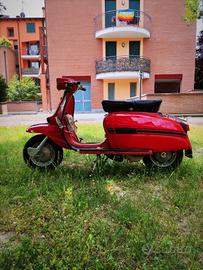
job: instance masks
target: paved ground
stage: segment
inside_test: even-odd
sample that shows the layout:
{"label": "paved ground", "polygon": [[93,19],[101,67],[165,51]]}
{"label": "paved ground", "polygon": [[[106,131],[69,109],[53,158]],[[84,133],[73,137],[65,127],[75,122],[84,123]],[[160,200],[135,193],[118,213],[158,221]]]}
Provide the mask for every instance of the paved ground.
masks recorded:
{"label": "paved ground", "polygon": [[188,117],[188,119],[187,123],[193,125],[199,126],[203,126],[203,117]]}
{"label": "paved ground", "polygon": [[[30,125],[42,123],[46,123],[47,122],[46,118],[51,116],[53,114],[43,113],[39,113],[37,114],[32,114],[24,115],[26,114],[20,115],[0,115],[0,126],[5,126],[24,125]],[[75,114],[75,120],[78,120],[79,123],[102,123],[104,115],[106,114],[102,113],[89,113],[87,114]]]}
{"label": "paved ground", "polygon": [[[51,116],[53,114],[43,113],[37,113],[39,114],[19,115],[0,115],[0,126],[4,126],[25,125],[29,125],[41,123],[47,123],[46,118]],[[102,123],[105,113],[98,113],[78,114],[76,112],[75,116],[75,120],[78,120],[79,123]],[[188,124],[192,125],[203,126],[203,117],[188,117]]]}

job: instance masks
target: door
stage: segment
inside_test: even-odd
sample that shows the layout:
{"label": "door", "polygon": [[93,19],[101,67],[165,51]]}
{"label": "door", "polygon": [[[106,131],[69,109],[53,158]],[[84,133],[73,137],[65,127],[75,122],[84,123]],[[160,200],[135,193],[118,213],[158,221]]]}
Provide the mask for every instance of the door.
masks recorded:
{"label": "door", "polygon": [[129,0],[129,9],[133,9],[140,10],[140,1],[138,0]]}
{"label": "door", "polygon": [[131,56],[135,56],[133,55],[139,56],[140,54],[140,41],[130,41],[129,44],[129,55]]}
{"label": "door", "polygon": [[75,112],[91,112],[91,85],[90,81],[81,81],[81,83],[86,89],[86,91],[82,91],[80,90],[75,93],[77,94],[74,94],[75,100]]}
{"label": "door", "polygon": [[114,42],[106,42],[106,58],[111,57],[110,59],[115,59],[116,57],[117,52],[116,51],[116,42],[112,41]]}
{"label": "door", "polygon": [[129,0],[129,9],[134,9],[134,24],[138,24],[140,19],[140,0]]}
{"label": "door", "polygon": [[116,0],[105,0],[105,28],[116,26]]}

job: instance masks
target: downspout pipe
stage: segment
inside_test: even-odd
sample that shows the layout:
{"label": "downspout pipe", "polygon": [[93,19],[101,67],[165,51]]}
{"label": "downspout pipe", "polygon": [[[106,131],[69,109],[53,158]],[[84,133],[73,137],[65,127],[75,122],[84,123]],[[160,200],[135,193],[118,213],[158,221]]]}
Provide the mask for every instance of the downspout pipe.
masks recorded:
{"label": "downspout pipe", "polygon": [[5,73],[6,83],[8,83],[7,73],[7,69],[6,58],[6,51],[4,51],[4,59],[5,69]]}
{"label": "downspout pipe", "polygon": [[18,53],[19,67],[19,74],[20,80],[22,75],[21,64],[21,53],[20,38],[19,23],[18,18],[16,18],[17,25],[18,31]]}

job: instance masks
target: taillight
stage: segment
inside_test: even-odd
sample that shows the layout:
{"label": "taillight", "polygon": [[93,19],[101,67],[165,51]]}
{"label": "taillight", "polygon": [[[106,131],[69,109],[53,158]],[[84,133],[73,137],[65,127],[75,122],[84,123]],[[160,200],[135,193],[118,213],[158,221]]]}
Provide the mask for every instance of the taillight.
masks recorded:
{"label": "taillight", "polygon": [[188,131],[190,131],[189,125],[185,123],[181,122],[180,123],[182,127],[186,134]]}
{"label": "taillight", "polygon": [[190,128],[188,124],[186,124],[187,130],[188,131],[190,131]]}

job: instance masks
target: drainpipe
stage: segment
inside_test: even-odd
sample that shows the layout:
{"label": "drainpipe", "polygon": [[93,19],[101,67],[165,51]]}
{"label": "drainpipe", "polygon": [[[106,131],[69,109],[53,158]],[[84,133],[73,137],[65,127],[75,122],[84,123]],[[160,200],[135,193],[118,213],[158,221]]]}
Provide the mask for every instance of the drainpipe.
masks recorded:
{"label": "drainpipe", "polygon": [[[49,83],[48,88],[49,98],[48,96],[49,100],[49,110],[52,111],[51,95],[50,86],[50,74],[49,70],[48,57],[48,40],[47,35],[48,31],[47,24],[46,22],[46,37],[47,53],[47,71]],[[47,0],[45,0],[45,21],[47,17],[46,12],[46,4]]]}
{"label": "drainpipe", "polygon": [[4,51],[4,59],[5,67],[5,71],[6,83],[8,83],[7,75],[7,71],[6,58],[6,51]]}
{"label": "drainpipe", "polygon": [[142,73],[139,69],[139,100],[141,100],[141,83],[142,77]]}
{"label": "drainpipe", "polygon": [[18,53],[19,67],[19,74],[20,80],[22,75],[21,66],[21,51],[20,42],[20,38],[19,23],[18,18],[16,18],[17,25],[18,31]]}

